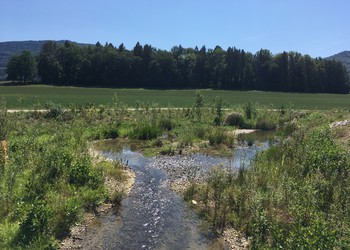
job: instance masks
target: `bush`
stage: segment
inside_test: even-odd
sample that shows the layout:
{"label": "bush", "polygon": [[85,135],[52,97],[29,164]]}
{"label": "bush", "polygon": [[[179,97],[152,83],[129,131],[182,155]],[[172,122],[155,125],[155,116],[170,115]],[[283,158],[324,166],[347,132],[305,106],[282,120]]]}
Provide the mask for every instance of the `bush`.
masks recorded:
{"label": "bush", "polygon": [[24,219],[20,224],[20,227],[18,233],[13,242],[16,245],[27,245],[41,235],[45,233],[48,227],[48,221],[51,215],[51,211],[48,206],[46,206],[42,201],[36,200],[31,206],[30,210]]}
{"label": "bush", "polygon": [[269,121],[264,117],[260,118],[259,118],[256,123],[256,129],[265,130],[263,131],[272,130],[276,129],[276,125]]}
{"label": "bush", "polygon": [[163,130],[167,130],[168,131],[172,130],[175,126],[174,122],[171,119],[165,118],[161,119],[160,119],[159,123],[159,127]]}
{"label": "bush", "polygon": [[197,138],[202,139],[204,139],[206,135],[208,128],[203,126],[197,126],[192,130],[194,130],[194,134]]}
{"label": "bush", "polygon": [[226,118],[225,123],[230,126],[234,126],[239,128],[243,128],[245,123],[244,124],[244,119],[242,115],[243,114],[237,113],[230,113]]}
{"label": "bush", "polygon": [[253,117],[254,115],[255,117],[255,107],[250,103],[252,102],[248,102],[244,107],[244,113],[246,118],[248,119],[252,119]]}
{"label": "bush", "polygon": [[190,132],[186,132],[181,135],[180,144],[182,146],[192,146],[195,139],[194,135]]}
{"label": "bush", "polygon": [[70,229],[78,220],[79,218],[79,204],[76,199],[68,199],[70,200],[66,201],[64,205],[57,211],[57,215],[56,216],[57,220],[54,225],[53,232],[56,238],[58,239],[62,239],[67,236],[69,235]]}
{"label": "bush", "polygon": [[146,122],[142,122],[138,124],[137,124],[135,128],[131,131],[129,135],[132,139],[147,140],[154,139],[155,137],[156,139],[160,132],[160,131],[158,127],[151,124],[152,123]]}
{"label": "bush", "polygon": [[45,118],[50,118],[54,119],[59,117],[63,115],[64,111],[64,110],[63,106],[59,104],[55,104],[51,102],[49,102],[45,104],[45,107],[48,111],[45,116]]}
{"label": "bush", "polygon": [[225,142],[226,135],[222,129],[213,129],[209,135],[208,137],[209,141],[209,144],[212,145],[217,144],[221,144]]}
{"label": "bush", "polygon": [[292,135],[293,132],[297,130],[297,126],[296,123],[292,122],[290,122],[286,123],[282,128],[280,132],[285,137]]}
{"label": "bush", "polygon": [[102,130],[102,138],[105,139],[114,139],[118,138],[119,134],[118,127],[119,126],[113,125],[105,127]]}

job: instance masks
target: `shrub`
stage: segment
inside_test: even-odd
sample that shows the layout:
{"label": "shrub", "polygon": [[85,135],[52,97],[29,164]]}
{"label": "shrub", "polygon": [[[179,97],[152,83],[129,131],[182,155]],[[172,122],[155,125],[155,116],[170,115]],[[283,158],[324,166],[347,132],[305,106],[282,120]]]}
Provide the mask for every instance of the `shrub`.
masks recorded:
{"label": "shrub", "polygon": [[53,232],[56,238],[61,239],[62,239],[70,234],[69,233],[70,229],[79,218],[79,204],[76,199],[69,199],[57,212],[56,219],[57,217],[57,221],[55,221],[55,226],[54,224]]}
{"label": "shrub", "polygon": [[265,131],[269,130],[273,130],[276,129],[276,125],[273,123],[269,121],[264,117],[260,118],[259,118],[256,123],[256,129],[260,129]]}
{"label": "shrub", "polygon": [[296,131],[297,127],[296,123],[292,122],[289,122],[287,123],[282,127],[281,134],[285,137],[292,135],[293,132]]}
{"label": "shrub", "polygon": [[58,117],[63,115],[64,111],[64,109],[62,105],[53,103],[51,102],[47,102],[45,105],[45,107],[48,111],[45,116],[45,118],[54,118],[52,119],[58,118]]}
{"label": "shrub", "polygon": [[252,119],[255,114],[255,107],[250,103],[252,102],[248,102],[244,107],[244,113],[246,118],[248,119]]}
{"label": "shrub", "polygon": [[194,130],[194,134],[197,138],[202,139],[204,139],[206,135],[208,128],[203,126],[197,126],[192,130]]}
{"label": "shrub", "polygon": [[186,132],[181,135],[180,146],[192,146],[195,139],[194,135],[190,132]]}
{"label": "shrub", "polygon": [[204,98],[201,92],[197,90],[196,95],[194,106],[194,110],[196,114],[198,119],[201,120],[202,116],[202,112],[204,107]]}
{"label": "shrub", "polygon": [[153,139],[157,137],[159,135],[160,131],[158,127],[151,124],[152,123],[146,122],[141,122],[136,125],[136,126],[130,133],[129,135],[132,139],[147,140]]}
{"label": "shrub", "polygon": [[221,129],[212,129],[208,137],[209,141],[209,144],[212,145],[216,144],[220,144],[224,143],[226,136],[223,130]]}
{"label": "shrub", "polygon": [[244,119],[242,115],[243,114],[237,113],[230,113],[226,118],[225,123],[230,126],[234,126],[239,128],[243,128],[245,123],[244,124]]}
{"label": "shrub", "polygon": [[222,124],[223,112],[223,100],[221,98],[217,97],[216,97],[214,101],[215,101],[216,117],[215,115],[214,121],[214,125],[218,126]]}
{"label": "shrub", "polygon": [[99,189],[93,190],[86,187],[84,187],[80,190],[82,190],[80,198],[82,200],[83,208],[86,210],[84,211],[96,212],[97,207],[108,197],[104,191],[104,190]]}
{"label": "shrub", "polygon": [[116,125],[109,125],[111,126],[104,127],[102,130],[102,138],[105,139],[114,139],[118,137],[119,135],[118,126]]}
{"label": "shrub", "polygon": [[167,118],[162,118],[164,119],[160,119],[159,123],[159,127],[163,130],[167,130],[168,131],[172,130],[175,126],[174,122],[171,119]]}
{"label": "shrub", "polygon": [[48,227],[48,221],[51,215],[51,211],[48,206],[45,205],[42,201],[36,200],[31,206],[30,210],[24,219],[20,224],[20,227],[17,235],[15,238],[13,243],[17,245],[17,244],[22,245],[27,245],[42,234],[45,233]]}

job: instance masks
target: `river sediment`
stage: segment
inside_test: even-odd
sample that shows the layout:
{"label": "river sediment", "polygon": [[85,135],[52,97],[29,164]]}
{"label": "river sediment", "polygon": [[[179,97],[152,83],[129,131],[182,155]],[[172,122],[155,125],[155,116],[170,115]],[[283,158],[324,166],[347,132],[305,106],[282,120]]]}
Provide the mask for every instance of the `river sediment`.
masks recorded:
{"label": "river sediment", "polygon": [[[194,212],[185,203],[181,195],[190,182],[201,182],[205,180],[207,172],[214,166],[221,165],[235,172],[241,166],[247,165],[257,152],[268,147],[268,142],[257,145],[236,147],[234,156],[225,158],[199,154],[192,154],[172,156],[159,156],[148,158],[137,152],[132,151],[128,146],[116,145],[117,150],[105,148],[101,152],[93,151],[94,158],[123,161],[128,165],[129,180],[135,180],[129,183],[129,195],[121,203],[118,209],[112,206],[102,206],[98,217],[86,218],[87,223],[79,227],[77,232],[72,230],[71,243],[63,242],[62,249],[201,249],[247,249],[248,241],[234,229],[226,229],[221,237],[213,236],[202,230],[200,220]],[[106,184],[112,188],[120,188],[110,180],[106,180]],[[108,141],[109,146],[113,145]]]}

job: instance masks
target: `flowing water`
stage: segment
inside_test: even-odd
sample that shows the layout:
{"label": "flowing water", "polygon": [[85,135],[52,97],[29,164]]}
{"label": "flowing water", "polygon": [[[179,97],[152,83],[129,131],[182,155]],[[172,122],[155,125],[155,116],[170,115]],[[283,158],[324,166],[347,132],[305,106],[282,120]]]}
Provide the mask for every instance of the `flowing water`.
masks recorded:
{"label": "flowing water", "polygon": [[182,198],[169,188],[169,169],[180,169],[177,175],[185,174],[183,167],[195,168],[202,174],[218,163],[236,170],[241,164],[248,165],[250,160],[255,156],[256,152],[268,148],[268,142],[250,147],[238,147],[235,151],[234,157],[228,158],[211,157],[200,154],[189,156],[161,157],[148,158],[137,152],[132,151],[128,146],[116,151],[111,144],[102,154],[108,158],[126,161],[136,175],[136,180],[129,196],[124,199],[118,211],[112,211],[99,217],[98,223],[88,231],[89,238],[83,242],[82,249],[226,249],[225,243],[217,240],[204,234],[201,230],[199,220],[193,211],[183,202]]}

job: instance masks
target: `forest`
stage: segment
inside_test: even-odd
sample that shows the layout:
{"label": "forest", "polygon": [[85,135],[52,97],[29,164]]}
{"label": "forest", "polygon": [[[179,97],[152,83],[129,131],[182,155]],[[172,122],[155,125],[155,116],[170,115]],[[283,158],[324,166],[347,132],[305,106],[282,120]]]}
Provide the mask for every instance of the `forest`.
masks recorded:
{"label": "forest", "polygon": [[35,57],[29,52],[25,51],[20,55],[13,56],[8,62],[6,71],[9,79],[22,83],[34,80],[47,84],[104,87],[115,87],[166,89],[203,89],[207,88],[231,90],[251,90],[311,93],[349,93],[349,76],[345,67],[341,62],[334,60],[327,60],[320,58],[315,58],[295,52],[284,52],[273,55],[268,49],[262,49],[254,54],[230,46],[226,51],[217,45],[214,49],[208,49],[204,46],[200,48],[184,48],[180,45],[173,47],[170,51],[157,49],[148,44],[142,45],[138,42],[131,51],[126,49],[123,43],[116,47],[110,43],[102,45],[98,42],[94,45],[82,46],[66,41],[62,46],[50,40],[42,46],[39,56]]}

